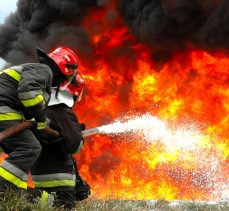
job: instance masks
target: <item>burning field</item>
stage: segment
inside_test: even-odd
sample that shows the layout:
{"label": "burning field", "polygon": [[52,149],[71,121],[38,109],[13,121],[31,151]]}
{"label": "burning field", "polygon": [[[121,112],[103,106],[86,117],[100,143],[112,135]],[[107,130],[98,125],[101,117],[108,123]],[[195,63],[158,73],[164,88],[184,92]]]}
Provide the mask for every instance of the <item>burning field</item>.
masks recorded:
{"label": "burning field", "polygon": [[[127,114],[134,119],[136,128],[145,121],[148,125],[143,125],[143,131],[134,135],[134,130],[120,136],[114,132],[112,137],[106,135],[94,137],[86,141],[84,149],[79,158],[80,171],[93,187],[95,196],[101,198],[112,196],[113,197],[129,199],[151,199],[164,198],[169,200],[180,199],[212,200],[221,198],[223,193],[228,191],[228,107],[227,103],[228,95],[228,76],[225,71],[225,67],[229,61],[226,57],[214,57],[203,51],[193,51],[186,54],[189,58],[183,59],[177,58],[165,64],[160,72],[154,70],[146,58],[139,58],[135,68],[136,73],[131,76],[131,82],[125,79],[126,75],[113,74],[109,66],[102,66],[94,73],[85,76],[88,81],[88,94],[82,104],[77,106],[75,110],[79,115],[83,113],[82,121],[87,122],[92,127],[113,121],[121,118],[118,131],[125,125],[125,118]],[[153,116],[158,116],[155,123]],[[147,113],[148,117],[142,115]],[[124,66],[125,62],[119,65]]]}
{"label": "burning field", "polygon": [[[103,134],[85,138],[85,144],[81,153],[76,156],[80,173],[90,185],[92,189],[92,197],[96,199],[151,200],[163,199],[171,201],[177,200],[214,201],[228,198],[229,166],[229,71],[228,36],[229,2],[225,0],[210,0],[206,1],[194,0],[187,1],[183,0],[128,0],[106,0],[74,1],[18,0],[18,10],[8,18],[4,24],[0,26],[0,56],[12,64],[36,61],[35,49],[37,45],[47,51],[61,45],[73,48],[78,54],[81,61],[80,71],[86,80],[86,89],[83,101],[73,107],[81,122],[86,122],[87,128],[96,127],[113,123]],[[131,129],[127,128],[132,124]]]}

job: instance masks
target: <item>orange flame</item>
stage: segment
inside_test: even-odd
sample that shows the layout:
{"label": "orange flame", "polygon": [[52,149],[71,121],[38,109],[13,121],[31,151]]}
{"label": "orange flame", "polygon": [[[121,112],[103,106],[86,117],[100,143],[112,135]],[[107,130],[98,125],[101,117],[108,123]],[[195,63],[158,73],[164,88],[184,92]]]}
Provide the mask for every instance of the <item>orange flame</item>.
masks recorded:
{"label": "orange flame", "polygon": [[[84,98],[74,109],[81,121],[85,122],[88,128],[110,123],[117,118],[127,115],[143,114],[148,113],[162,119],[171,129],[175,129],[190,127],[198,132],[196,138],[196,144],[194,148],[183,148],[173,145],[168,149],[166,145],[159,140],[152,142],[143,139],[142,134],[127,136],[116,136],[98,135],[86,138],[83,150],[77,157],[80,174],[85,178],[92,188],[92,196],[96,198],[139,199],[196,200],[206,200],[219,199],[224,188],[228,189],[229,175],[229,168],[228,164],[229,156],[229,76],[227,68],[229,64],[229,58],[226,53],[216,52],[212,55],[207,52],[199,50],[191,50],[176,55],[169,61],[160,67],[151,58],[150,49],[139,42],[129,31],[116,11],[114,1],[104,8],[89,11],[83,24],[89,35],[94,48],[94,58],[81,58],[83,62],[81,67],[87,86]],[[185,136],[183,142],[187,142]],[[4,159],[4,154],[0,161]]]}
{"label": "orange flame", "polygon": [[[115,4],[108,4],[105,9],[90,11],[90,15],[84,21],[84,26],[91,38],[94,47],[95,55],[93,65],[84,62],[82,69],[86,81],[87,89],[83,102],[75,106],[74,110],[82,121],[86,123],[88,128],[110,123],[120,116],[149,113],[156,116],[167,123],[172,129],[191,127],[200,134],[196,139],[197,143],[195,149],[173,147],[172,150],[167,150],[165,145],[159,141],[152,143],[143,140],[141,135],[128,137],[120,136],[113,137],[99,135],[86,139],[82,153],[77,157],[80,173],[91,186],[93,196],[97,198],[140,199],[156,199],[163,198],[168,200],[181,199],[210,200],[220,198],[222,189],[229,181],[228,157],[229,153],[228,143],[229,139],[228,127],[229,119],[229,76],[227,68],[229,60],[227,53],[217,52],[213,55],[201,50],[192,50],[179,54],[159,68],[151,58],[150,49],[139,43],[135,37],[131,35],[115,9]],[[183,142],[188,141],[184,138]]]}

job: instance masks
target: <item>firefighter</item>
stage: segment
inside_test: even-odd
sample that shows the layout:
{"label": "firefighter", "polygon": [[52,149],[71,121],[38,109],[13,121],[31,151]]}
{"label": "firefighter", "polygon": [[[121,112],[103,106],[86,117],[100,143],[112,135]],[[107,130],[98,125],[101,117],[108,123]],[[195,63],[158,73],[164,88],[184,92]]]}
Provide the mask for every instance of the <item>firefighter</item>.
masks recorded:
{"label": "firefighter", "polygon": [[[36,130],[41,131],[47,127],[47,122],[46,105],[49,99],[51,92],[51,87],[55,86],[58,87],[66,80],[70,82],[75,76],[78,63],[78,59],[72,49],[60,47],[47,54],[42,50],[38,48],[37,51],[39,63],[27,63],[13,66],[0,72],[0,132],[22,121],[34,119],[36,126]],[[0,146],[8,156],[0,166],[0,190],[1,192],[8,188],[19,190],[23,192],[27,190],[27,184],[28,174],[33,164],[38,157],[41,151],[41,146],[31,129],[27,129],[8,138],[7,138],[0,143]],[[43,200],[48,197],[47,193],[43,192],[41,196]]]}
{"label": "firefighter", "polygon": [[80,152],[84,142],[81,132],[85,127],[85,125],[79,122],[76,116],[72,110],[74,103],[80,101],[82,96],[85,83],[80,73],[77,73],[76,77],[69,84],[66,80],[59,88],[61,89],[53,88],[50,100],[47,109],[47,115],[50,121],[49,126],[58,131],[63,136],[59,138],[54,138],[42,133],[36,135],[40,141],[42,146],[42,150],[40,155],[31,169],[32,177],[35,187],[46,191],[49,193],[55,193],[54,207],[63,207],[68,210],[69,210],[75,206],[75,202],[87,198],[90,193],[90,186],[80,177],[73,154]]}

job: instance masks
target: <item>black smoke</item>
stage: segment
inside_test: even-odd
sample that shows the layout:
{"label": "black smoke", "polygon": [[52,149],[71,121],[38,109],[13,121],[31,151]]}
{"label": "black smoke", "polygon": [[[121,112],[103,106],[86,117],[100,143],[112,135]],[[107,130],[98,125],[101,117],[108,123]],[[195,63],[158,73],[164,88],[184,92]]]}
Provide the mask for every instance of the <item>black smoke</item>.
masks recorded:
{"label": "black smoke", "polygon": [[[131,32],[143,43],[150,47],[152,51],[153,58],[157,60],[163,60],[169,58],[175,53],[184,51],[188,48],[200,48],[210,51],[214,51],[220,49],[229,50],[229,1],[227,0],[116,0],[119,13]],[[7,62],[14,64],[22,62],[30,62],[36,60],[36,47],[40,47],[46,51],[56,47],[62,45],[75,49],[85,58],[92,54],[93,48],[87,33],[81,23],[84,17],[89,16],[92,8],[100,8],[115,0],[29,0],[18,0],[17,7],[17,11],[9,16],[3,25],[0,25],[0,57],[4,58]]]}
{"label": "black smoke", "polygon": [[8,63],[15,64],[23,62],[31,62],[37,60],[36,51],[36,47],[40,47],[46,51],[59,46],[63,45],[80,51],[81,55],[88,55],[92,50],[89,39],[84,29],[80,25],[83,18],[91,7],[101,7],[108,1],[102,0],[57,0],[18,0],[16,12],[12,14],[8,17],[3,25],[0,25],[0,57],[4,58]]}
{"label": "black smoke", "polygon": [[119,0],[118,4],[120,12],[130,29],[132,33],[136,35],[142,42],[150,46],[155,56],[169,56],[175,52],[185,50],[188,46],[192,46],[194,48],[201,48],[209,51],[221,49],[229,50],[229,46],[229,1],[227,0],[124,0]]}

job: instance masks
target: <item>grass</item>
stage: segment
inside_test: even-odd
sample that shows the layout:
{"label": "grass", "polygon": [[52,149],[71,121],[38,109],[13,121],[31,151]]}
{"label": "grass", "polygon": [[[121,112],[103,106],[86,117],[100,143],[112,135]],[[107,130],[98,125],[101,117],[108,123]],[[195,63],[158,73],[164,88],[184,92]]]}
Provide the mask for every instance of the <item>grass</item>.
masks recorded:
{"label": "grass", "polygon": [[[152,211],[212,211],[229,211],[229,201],[222,201],[217,203],[184,201],[179,201],[169,202],[165,200],[156,200],[150,201],[138,200],[140,201],[134,200],[98,200],[91,198],[87,199],[77,203],[75,208],[72,210],[83,211]],[[39,200],[35,203],[29,202],[25,194],[14,193],[14,192],[7,190],[4,195],[0,193],[0,211],[60,211],[65,209],[58,209],[52,208],[49,204],[49,206],[42,204]]]}
{"label": "grass", "polygon": [[96,200],[88,199],[78,203],[76,206],[76,210],[85,211],[140,211],[228,211],[229,209],[229,202],[222,202],[214,204],[206,203],[208,202],[203,202],[201,203],[188,201],[188,202],[183,201],[169,202],[164,200],[148,201],[139,201],[133,200],[135,201],[127,200]]}
{"label": "grass", "polygon": [[39,200],[38,200],[34,203],[30,202],[28,199],[27,195],[23,193],[14,192],[10,190],[6,190],[4,193],[0,193],[0,211],[51,211],[55,210],[50,206],[49,205],[45,205]]}

